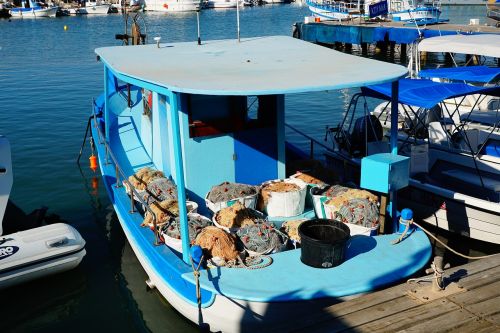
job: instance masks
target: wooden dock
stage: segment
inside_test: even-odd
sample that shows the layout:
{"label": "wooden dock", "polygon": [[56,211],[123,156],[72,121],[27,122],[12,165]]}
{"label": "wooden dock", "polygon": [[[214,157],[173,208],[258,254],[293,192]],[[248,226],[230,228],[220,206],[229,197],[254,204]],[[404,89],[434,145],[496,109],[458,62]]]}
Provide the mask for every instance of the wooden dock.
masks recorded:
{"label": "wooden dock", "polygon": [[349,45],[361,45],[364,52],[368,44],[376,43],[384,47],[393,47],[397,44],[403,46],[406,51],[406,45],[416,43],[422,38],[426,38],[445,35],[468,34],[500,34],[500,28],[481,25],[463,25],[444,23],[417,27],[404,22],[365,22],[358,19],[354,19],[349,21],[327,21],[305,23],[301,22],[295,23],[293,29],[292,33],[294,37],[310,42],[327,45],[336,45],[340,44]]}
{"label": "wooden dock", "polygon": [[[446,283],[452,283],[443,291],[431,293],[430,282],[412,283],[405,283],[394,287],[330,306],[322,312],[299,321],[294,331],[299,332],[395,332],[399,331],[424,332],[500,332],[500,254],[496,256],[446,270],[444,275]],[[435,293],[439,298],[433,299]]]}

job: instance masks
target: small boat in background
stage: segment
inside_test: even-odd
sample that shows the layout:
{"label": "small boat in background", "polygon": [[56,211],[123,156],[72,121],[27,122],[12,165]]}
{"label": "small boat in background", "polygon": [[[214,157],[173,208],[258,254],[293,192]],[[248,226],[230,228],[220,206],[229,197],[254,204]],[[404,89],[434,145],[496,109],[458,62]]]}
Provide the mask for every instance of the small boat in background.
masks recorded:
{"label": "small boat in background", "polygon": [[440,6],[440,1],[429,2],[420,0],[389,0],[387,1],[373,0],[305,0],[312,14],[323,19],[340,20],[344,20],[360,18],[365,19],[371,18],[370,11],[370,6],[375,5],[383,4],[387,10],[385,15],[375,15],[375,17],[379,16],[391,18],[395,21],[412,22],[419,24],[429,24],[443,22],[440,18],[441,13]]}
{"label": "small boat in background", "polygon": [[83,2],[83,6],[70,8],[68,9],[70,14],[73,15],[104,15],[109,13],[112,5],[109,3],[102,1],[93,2],[87,1],[88,2]]}
{"label": "small boat in background", "polygon": [[206,9],[213,8],[236,8],[236,7],[239,1],[239,5],[242,6],[244,1],[240,0],[207,0],[204,4],[204,8],[208,8]]}
{"label": "small boat in background", "polygon": [[202,8],[202,0],[181,0],[177,1],[173,0],[145,0],[145,5],[144,10],[147,11],[170,12],[181,12],[196,11]]}
{"label": "small boat in background", "polygon": [[487,16],[487,24],[491,26],[498,27],[500,27],[500,0],[489,0],[487,6],[487,13],[486,18]]}
{"label": "small boat in background", "polygon": [[56,17],[57,12],[59,8],[58,6],[49,6],[45,3],[31,0],[29,2],[23,1],[21,7],[14,7],[10,9],[10,13],[13,18],[27,18],[48,17]]}

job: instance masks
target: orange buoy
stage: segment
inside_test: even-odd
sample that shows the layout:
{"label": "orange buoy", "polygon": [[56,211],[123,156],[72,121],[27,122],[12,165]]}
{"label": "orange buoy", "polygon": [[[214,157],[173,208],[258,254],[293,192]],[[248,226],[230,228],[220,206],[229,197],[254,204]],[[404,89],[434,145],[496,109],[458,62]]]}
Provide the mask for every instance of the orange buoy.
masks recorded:
{"label": "orange buoy", "polygon": [[95,172],[97,169],[97,157],[95,155],[91,155],[89,158],[90,165],[90,169]]}
{"label": "orange buoy", "polygon": [[93,190],[97,190],[98,188],[98,183],[99,185],[98,178],[94,176],[93,178],[92,176],[91,185]]}

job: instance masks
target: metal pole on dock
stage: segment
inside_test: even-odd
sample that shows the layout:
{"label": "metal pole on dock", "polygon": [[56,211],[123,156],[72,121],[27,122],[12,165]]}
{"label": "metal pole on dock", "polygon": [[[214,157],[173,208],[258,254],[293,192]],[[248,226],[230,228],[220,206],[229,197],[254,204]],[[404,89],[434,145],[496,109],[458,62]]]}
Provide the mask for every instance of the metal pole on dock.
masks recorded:
{"label": "metal pole on dock", "polygon": [[240,41],[240,26],[239,9],[239,0],[236,0],[237,8],[237,37],[239,43]]}
{"label": "metal pole on dock", "polygon": [[199,15],[200,9],[198,6],[196,11],[197,15],[197,37],[198,45],[201,45],[200,28],[200,19]]}

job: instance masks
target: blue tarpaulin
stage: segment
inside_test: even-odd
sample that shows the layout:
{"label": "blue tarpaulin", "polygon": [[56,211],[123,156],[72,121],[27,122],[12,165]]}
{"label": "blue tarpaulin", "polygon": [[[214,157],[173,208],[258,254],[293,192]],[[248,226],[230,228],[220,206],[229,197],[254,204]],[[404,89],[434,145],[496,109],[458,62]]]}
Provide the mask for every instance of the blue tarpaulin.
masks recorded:
{"label": "blue tarpaulin", "polygon": [[478,82],[487,83],[491,82],[496,78],[500,78],[500,68],[493,68],[485,66],[471,66],[469,67],[463,67],[443,68],[423,70],[419,71],[419,76],[423,78],[441,78],[453,80],[461,80],[473,82]]}
{"label": "blue tarpaulin", "polygon": [[[478,93],[481,94],[500,96],[500,86],[491,87],[487,88],[483,87],[477,87],[461,83],[441,83],[423,79],[401,79],[399,82],[399,102],[404,104],[427,108],[430,108],[442,101],[446,99]],[[391,84],[386,84],[374,85],[361,88],[364,95],[378,98],[386,100],[391,100]]]}

